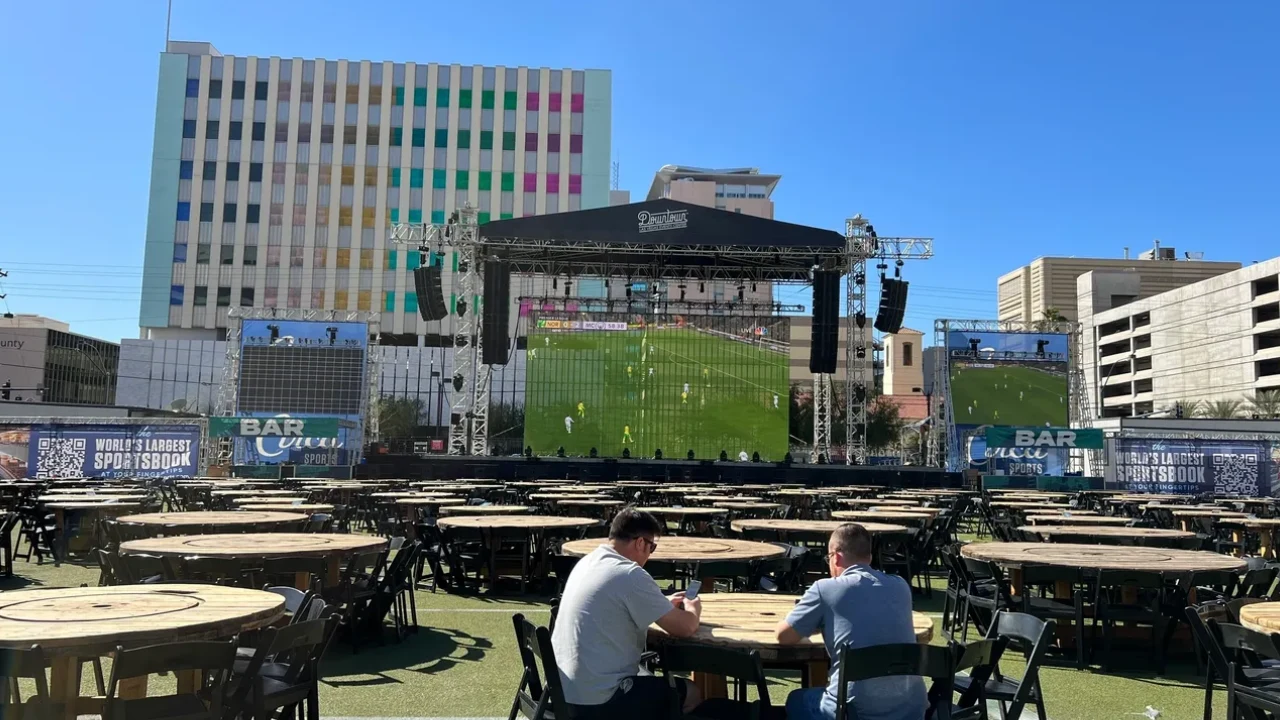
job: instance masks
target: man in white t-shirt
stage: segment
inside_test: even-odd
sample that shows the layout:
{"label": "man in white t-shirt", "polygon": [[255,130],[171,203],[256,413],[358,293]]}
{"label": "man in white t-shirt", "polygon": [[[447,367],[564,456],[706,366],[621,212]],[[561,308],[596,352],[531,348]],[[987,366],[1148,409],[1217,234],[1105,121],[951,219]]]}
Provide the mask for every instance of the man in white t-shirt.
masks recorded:
{"label": "man in white t-shirt", "polygon": [[673,638],[688,638],[698,629],[701,600],[686,600],[682,592],[666,597],[642,567],[656,549],[661,526],[653,516],[630,507],[622,509],[612,521],[608,541],[580,560],[570,574],[562,594],[552,639],[566,701],[574,707],[574,720],[654,720],[669,717],[674,692],[687,713],[702,700],[695,687],[681,680],[672,687],[667,678],[643,674],[638,664],[646,646],[647,630],[654,621]]}

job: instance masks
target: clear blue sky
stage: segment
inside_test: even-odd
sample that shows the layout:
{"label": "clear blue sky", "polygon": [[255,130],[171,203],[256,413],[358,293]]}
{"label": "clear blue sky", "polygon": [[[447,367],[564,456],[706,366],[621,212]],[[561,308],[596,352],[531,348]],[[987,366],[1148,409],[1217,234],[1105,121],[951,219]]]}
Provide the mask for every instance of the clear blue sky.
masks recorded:
{"label": "clear blue sky", "polygon": [[[905,268],[912,285],[907,323],[929,333],[934,317],[994,317],[996,277],[1041,254],[1121,256],[1123,246],[1144,250],[1155,237],[1181,250],[1204,250],[1208,259],[1251,261],[1279,255],[1280,4],[1272,2],[1013,2],[665,2],[497,3],[174,0],[173,38],[208,41],[229,54],[612,69],[614,86],[613,144],[623,188],[642,196],[655,170],[665,163],[755,167],[784,176],[774,196],[779,219],[840,230],[844,218],[861,211],[885,234],[933,236],[938,257]],[[10,309],[69,319],[75,330],[111,339],[135,336],[158,64],[163,42],[166,4],[161,0],[113,2],[10,2],[0,15],[0,142],[0,260]]]}

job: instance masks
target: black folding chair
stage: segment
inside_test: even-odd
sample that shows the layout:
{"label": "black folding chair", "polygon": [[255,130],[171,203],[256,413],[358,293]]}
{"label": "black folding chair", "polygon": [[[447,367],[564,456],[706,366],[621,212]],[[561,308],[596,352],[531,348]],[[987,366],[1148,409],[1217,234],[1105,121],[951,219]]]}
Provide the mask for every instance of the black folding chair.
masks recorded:
{"label": "black folding chair", "polygon": [[[767,679],[758,651],[681,643],[670,643],[659,652],[659,662],[664,674],[675,682],[673,673],[698,672],[714,673],[733,680],[734,698],[706,699],[685,717],[709,720],[735,720],[743,717],[752,720],[767,720],[777,714],[770,702]],[[749,684],[755,687],[758,699],[754,701],[747,700],[747,688]],[[681,708],[673,707],[671,717],[681,717]],[[673,703],[678,703],[678,695],[672,692]]]}
{"label": "black folding chair", "polygon": [[[1025,661],[1025,668],[1021,678],[1011,678],[1000,673],[998,661],[994,664],[990,678],[986,683],[983,691],[986,699],[999,702],[1001,707],[1001,717],[1020,718],[1025,705],[1033,705],[1036,709],[1039,720],[1046,720],[1043,695],[1038,672],[1049,646],[1053,643],[1056,626],[1054,620],[1044,620],[1028,614],[1004,611],[998,614],[990,630],[988,639],[1003,639],[1007,644],[1006,650],[1012,648],[1022,653]],[[956,689],[962,692],[968,691],[975,680],[971,675],[956,675],[954,681]]]}
{"label": "black folding chair", "polygon": [[551,642],[550,632],[547,628],[534,626],[521,614],[516,614],[512,617],[523,668],[522,675],[507,720],[515,720],[520,713],[528,720],[561,720],[571,717],[560,684],[560,676]]}
{"label": "black folding chair", "polygon": [[[226,681],[233,667],[236,651],[234,642],[195,641],[156,645],[128,650],[118,646],[112,657],[113,663],[104,706],[103,720],[158,720],[162,718],[183,718],[187,720],[221,720]],[[165,672],[198,672],[203,672],[203,680],[199,687],[176,691],[172,694],[133,699],[121,699],[118,694],[120,680]]]}
{"label": "black folding chair", "polygon": [[[33,645],[28,649],[0,649],[0,718],[19,720],[50,720],[62,714],[52,702],[46,677],[46,658],[39,645]],[[30,680],[34,685],[36,692],[24,702],[18,694],[18,680]]]}

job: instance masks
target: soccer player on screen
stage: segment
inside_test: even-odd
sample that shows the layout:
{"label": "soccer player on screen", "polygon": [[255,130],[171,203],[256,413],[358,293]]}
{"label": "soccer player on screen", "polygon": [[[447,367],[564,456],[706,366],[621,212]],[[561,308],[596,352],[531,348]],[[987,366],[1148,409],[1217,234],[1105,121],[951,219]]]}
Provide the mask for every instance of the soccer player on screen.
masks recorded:
{"label": "soccer player on screen", "polygon": [[626,368],[626,370],[629,380],[632,376],[632,374],[633,368],[629,364]]}
{"label": "soccer player on screen", "polygon": [[687,404],[688,391],[685,391],[681,393],[682,404]]}
{"label": "soccer player on screen", "polygon": [[585,418],[585,406],[584,402],[579,401],[577,404],[577,410],[579,418]]}
{"label": "soccer player on screen", "polygon": [[774,393],[772,397],[773,403],[773,409],[779,409],[779,397],[777,393]]}
{"label": "soccer player on screen", "polygon": [[683,383],[683,392],[687,394],[690,390],[690,386],[688,382]]}
{"label": "soccer player on screen", "polygon": [[624,425],[622,442],[624,445],[628,443],[635,444],[631,436],[629,425]]}
{"label": "soccer player on screen", "polygon": [[570,416],[565,416],[564,421],[565,426],[567,434],[572,434],[572,426],[574,422],[573,418]]}

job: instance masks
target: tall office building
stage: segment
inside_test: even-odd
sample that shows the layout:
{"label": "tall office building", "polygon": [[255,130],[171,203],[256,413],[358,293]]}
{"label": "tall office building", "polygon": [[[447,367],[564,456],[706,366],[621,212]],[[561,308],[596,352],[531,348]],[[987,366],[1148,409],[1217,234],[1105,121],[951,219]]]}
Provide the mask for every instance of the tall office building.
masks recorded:
{"label": "tall office building", "polygon": [[[140,319],[144,339],[213,341],[224,338],[231,306],[380,311],[382,332],[410,335],[448,335],[450,326],[420,321],[411,270],[419,263],[418,253],[387,243],[390,223],[444,222],[454,209],[468,203],[478,208],[479,221],[600,207],[609,205],[611,110],[610,71],[237,56],[222,55],[208,42],[172,42],[161,56]],[[457,258],[443,257],[445,297],[450,303]]]}
{"label": "tall office building", "polygon": [[[1132,259],[1116,258],[1040,257],[1028,264],[1000,277],[997,282],[998,302],[998,319],[1002,321],[1036,322],[1045,319],[1045,311],[1053,307],[1069,321],[1080,321],[1076,279],[1090,271],[1120,271],[1132,273],[1139,279],[1132,296],[1114,298],[1116,304],[1145,298],[1241,268],[1239,262],[1216,262],[1197,259],[1177,259],[1174,248],[1156,248]],[[1188,258],[1196,257],[1188,252]]]}

